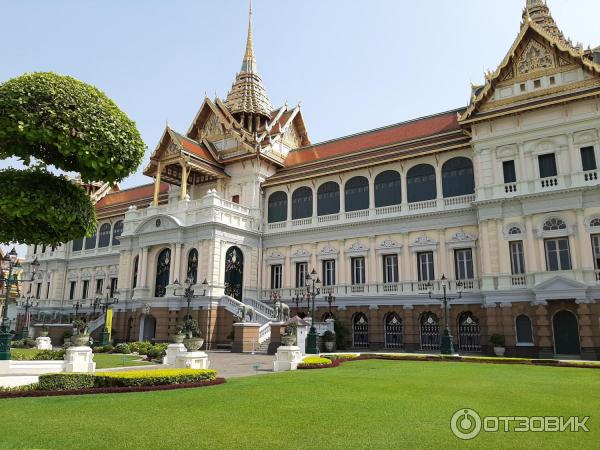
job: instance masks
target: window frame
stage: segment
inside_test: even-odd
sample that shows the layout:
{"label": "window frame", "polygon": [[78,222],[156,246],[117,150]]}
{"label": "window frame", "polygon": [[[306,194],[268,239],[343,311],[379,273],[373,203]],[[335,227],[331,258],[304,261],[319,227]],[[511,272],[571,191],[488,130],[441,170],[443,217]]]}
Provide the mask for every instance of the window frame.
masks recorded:
{"label": "window frame", "polygon": [[[570,245],[568,237],[553,237],[544,239],[544,245],[546,261],[546,270],[549,272],[572,270],[572,266],[573,268],[570,252]],[[566,252],[568,260],[568,267],[563,267],[563,264],[561,256],[561,252]],[[556,269],[551,269],[551,255],[556,255]],[[553,241],[556,245],[555,249],[551,250],[547,245]],[[566,249],[560,249],[559,246],[560,242],[566,242]]]}
{"label": "window frame", "polygon": [[592,234],[591,236],[592,250],[592,255],[594,260],[594,264],[595,270],[600,270],[600,234]]}
{"label": "window frame", "polygon": [[[556,155],[553,151],[552,153],[547,153],[538,155],[538,169],[540,178],[550,178],[558,176],[558,169]],[[542,173],[543,164],[543,160],[546,161],[550,161],[550,156],[552,159],[552,167],[550,168],[552,173]]]}
{"label": "window frame", "polygon": [[[455,280],[473,280],[475,276],[474,267],[473,252],[472,248],[459,248],[454,250],[455,274]],[[464,274],[462,273],[464,270]]]}
{"label": "window frame", "polygon": [[351,257],[351,279],[352,285],[362,285],[366,284],[366,264],[365,257]]}
{"label": "window frame", "polygon": [[274,290],[282,289],[283,273],[283,264],[274,264],[270,266],[271,278],[270,285],[270,289]]}
{"label": "window frame", "polygon": [[[398,254],[386,254],[382,256],[383,270],[383,280],[384,284],[391,284],[399,282],[399,275]],[[391,264],[387,264],[390,259],[392,262]],[[394,280],[390,280],[391,277]]]}
{"label": "window frame", "polygon": [[306,276],[308,273],[308,262],[297,262],[295,265],[295,273],[296,279],[295,288],[302,288],[306,287]]}
{"label": "window frame", "polygon": [[[515,336],[516,346],[525,347],[530,347],[534,346],[535,337],[533,331],[533,323],[531,319],[528,315],[524,314],[520,314],[516,316],[514,321],[515,327]],[[531,337],[531,341],[519,341],[519,333],[518,320],[520,317],[524,317],[528,319],[529,323],[529,328],[530,328],[529,332]]]}
{"label": "window frame", "polygon": [[[598,167],[597,164],[594,146],[580,147],[580,154],[582,167],[582,171],[586,172],[591,171],[597,170]],[[586,161],[586,157],[583,155],[586,154],[591,155],[590,161],[594,167],[586,168]]]}
{"label": "window frame", "polygon": [[[422,252],[417,252],[417,261],[418,281],[422,282],[431,281],[435,281],[435,270],[434,251],[424,251]],[[424,264],[427,267],[426,274],[423,270]],[[425,261],[421,260],[425,257]],[[427,278],[423,277],[427,274]]]}
{"label": "window frame", "polygon": [[[515,159],[502,161],[503,178],[504,184],[511,184],[517,182],[516,165],[515,160]],[[507,174],[507,167],[512,167],[510,169]]]}
{"label": "window frame", "polygon": [[509,252],[511,267],[511,275],[522,275],[526,274],[526,270],[524,249],[523,240],[514,240],[509,242]]}
{"label": "window frame", "polygon": [[336,259],[326,259],[322,261],[322,279],[323,277],[322,284],[324,286],[334,286],[336,283]]}

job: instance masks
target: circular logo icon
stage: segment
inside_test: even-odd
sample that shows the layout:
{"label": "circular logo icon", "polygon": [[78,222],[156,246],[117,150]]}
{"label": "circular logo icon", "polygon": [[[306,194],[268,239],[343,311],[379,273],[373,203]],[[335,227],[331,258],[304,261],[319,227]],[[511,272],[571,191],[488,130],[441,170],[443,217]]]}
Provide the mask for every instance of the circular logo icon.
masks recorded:
{"label": "circular logo icon", "polygon": [[477,412],[471,409],[460,409],[454,413],[451,419],[451,429],[454,435],[459,438],[465,440],[469,440],[474,438],[481,432],[481,419]]}

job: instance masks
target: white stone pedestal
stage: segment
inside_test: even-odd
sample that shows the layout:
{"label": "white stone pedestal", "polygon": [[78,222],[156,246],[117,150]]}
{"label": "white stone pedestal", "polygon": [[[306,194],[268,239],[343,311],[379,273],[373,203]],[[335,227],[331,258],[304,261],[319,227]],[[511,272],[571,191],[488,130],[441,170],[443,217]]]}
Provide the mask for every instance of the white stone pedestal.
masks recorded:
{"label": "white stone pedestal", "polygon": [[50,337],[41,337],[41,336],[36,338],[36,349],[41,350],[51,350],[53,349]]}
{"label": "white stone pedestal", "polygon": [[93,360],[93,353],[91,348],[86,346],[80,346],[76,347],[70,347],[66,350],[65,359],[65,372],[91,373],[95,372],[96,363]]}
{"label": "white stone pedestal", "polygon": [[177,355],[181,353],[185,353],[187,351],[183,343],[172,343],[168,345],[166,350],[166,354],[163,358],[163,364],[170,365],[175,365]]}
{"label": "white stone pedestal", "polygon": [[277,351],[273,365],[273,372],[296,370],[298,364],[302,361],[303,357],[299,346],[280,346]]}
{"label": "white stone pedestal", "polygon": [[204,352],[198,351],[196,352],[184,352],[177,354],[175,361],[175,367],[179,368],[194,369],[209,369],[209,364],[208,355]]}

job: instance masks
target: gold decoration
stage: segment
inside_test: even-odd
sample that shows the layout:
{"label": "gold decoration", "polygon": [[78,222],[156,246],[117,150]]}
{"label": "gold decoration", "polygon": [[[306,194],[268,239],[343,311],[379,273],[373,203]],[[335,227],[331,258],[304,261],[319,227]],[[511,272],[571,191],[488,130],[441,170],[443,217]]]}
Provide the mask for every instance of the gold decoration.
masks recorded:
{"label": "gold decoration", "polygon": [[527,45],[517,61],[516,67],[518,74],[522,75],[541,70],[551,68],[555,66],[553,54],[549,49],[533,39]]}

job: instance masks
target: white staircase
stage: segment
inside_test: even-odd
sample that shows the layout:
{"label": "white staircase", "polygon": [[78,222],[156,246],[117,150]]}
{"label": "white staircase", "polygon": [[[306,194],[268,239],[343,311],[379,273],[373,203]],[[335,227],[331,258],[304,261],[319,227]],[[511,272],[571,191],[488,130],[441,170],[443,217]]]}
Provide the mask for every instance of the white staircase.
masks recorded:
{"label": "white staircase", "polygon": [[104,325],[105,321],[105,314],[102,314],[93,320],[88,323],[88,330],[89,334],[91,334],[98,329]]}

